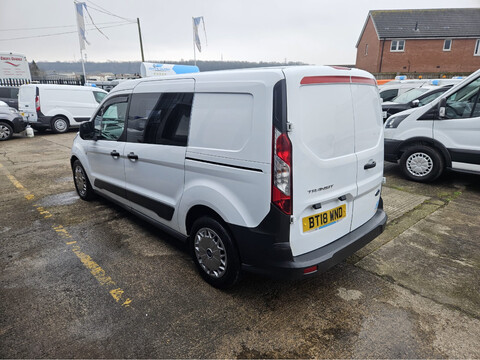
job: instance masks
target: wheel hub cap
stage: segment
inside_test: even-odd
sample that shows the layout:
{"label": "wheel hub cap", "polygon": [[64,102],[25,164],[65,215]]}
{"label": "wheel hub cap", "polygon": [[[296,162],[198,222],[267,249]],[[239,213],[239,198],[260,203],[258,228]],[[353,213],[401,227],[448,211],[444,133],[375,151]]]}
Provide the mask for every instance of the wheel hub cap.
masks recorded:
{"label": "wheel hub cap", "polygon": [[424,153],[414,153],[408,158],[406,163],[407,165],[407,169],[412,175],[417,176],[426,176],[432,171],[433,167],[433,161],[430,156]]}
{"label": "wheel hub cap", "polygon": [[0,125],[0,138],[5,139],[9,137],[10,133],[9,129],[6,126]]}
{"label": "wheel hub cap", "polygon": [[86,193],[86,180],[85,175],[81,167],[77,166],[75,169],[75,182],[77,186],[79,192],[83,197]]}
{"label": "wheel hub cap", "polygon": [[64,131],[66,128],[66,124],[64,120],[59,120],[55,121],[55,128],[59,131]]}
{"label": "wheel hub cap", "polygon": [[194,241],[194,247],[195,255],[202,269],[210,276],[216,278],[223,276],[226,271],[227,261],[227,257],[224,245],[220,237],[212,229],[206,228],[201,228],[196,234]]}

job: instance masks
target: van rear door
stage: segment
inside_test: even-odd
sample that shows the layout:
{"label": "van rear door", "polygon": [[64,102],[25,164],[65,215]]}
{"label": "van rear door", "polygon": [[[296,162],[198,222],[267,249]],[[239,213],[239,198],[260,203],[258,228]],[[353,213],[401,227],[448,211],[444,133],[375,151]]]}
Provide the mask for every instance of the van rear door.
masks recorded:
{"label": "van rear door", "polygon": [[286,69],[285,73],[287,82],[287,97],[288,101],[287,118],[293,125],[293,130],[288,135],[292,143],[293,167],[293,223],[290,233],[290,245],[294,256],[306,253],[326,245],[350,232],[353,210],[353,202],[357,194],[356,178],[357,174],[357,158],[355,152],[355,128],[350,81],[350,76],[338,75],[339,71],[332,68],[324,67],[307,70]]}
{"label": "van rear door", "polygon": [[19,103],[18,108],[20,112],[26,121],[33,122],[37,122],[36,103],[36,98],[39,94],[38,93],[38,87],[34,85],[22,85],[19,90],[19,94],[18,99]]}
{"label": "van rear door", "polygon": [[383,131],[383,119],[381,113],[381,106],[377,89],[374,78],[352,76],[351,88],[355,123],[355,152],[358,160],[357,167],[357,185],[358,191],[357,196],[354,201],[354,210],[351,230],[354,230],[372,218],[376,212],[379,204],[383,175],[383,166],[384,159],[383,150],[384,146]]}
{"label": "van rear door", "polygon": [[293,129],[288,135],[292,143],[293,165],[292,187],[293,191],[293,224],[290,231],[290,244],[294,257],[322,247],[340,238],[367,221],[375,214],[379,199],[383,170],[383,136],[380,101],[374,77],[367,73],[357,70],[340,70],[329,67],[313,67],[309,69],[286,69],[288,109],[288,121],[293,124]]}

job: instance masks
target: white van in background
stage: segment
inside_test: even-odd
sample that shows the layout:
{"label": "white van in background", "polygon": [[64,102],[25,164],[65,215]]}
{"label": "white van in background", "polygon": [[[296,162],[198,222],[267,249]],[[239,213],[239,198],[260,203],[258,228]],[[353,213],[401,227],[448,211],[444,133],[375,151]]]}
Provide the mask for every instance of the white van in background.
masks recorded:
{"label": "white van in background", "polygon": [[379,235],[385,227],[386,218],[381,197],[383,174],[383,124],[377,86],[372,74],[359,70],[328,67],[304,66],[276,68],[221,71],[148,78],[123,82],[113,89],[90,121],[82,124],[72,146],[71,163],[76,189],[82,199],[89,200],[96,194],[106,197],[189,244],[195,263],[202,277],[213,286],[223,288],[233,285],[243,270],[276,276],[303,277],[332,267]]}
{"label": "white van in background", "polygon": [[421,182],[429,182],[438,178],[445,169],[480,174],[480,70],[477,71],[427,105],[397,113],[388,118],[385,124],[385,160],[393,162],[399,162],[403,173],[408,179]]}
{"label": "white van in background", "polygon": [[379,91],[382,102],[392,101],[396,97],[415,88],[428,87],[435,86],[454,85],[460,83],[463,79],[411,79],[407,80],[393,80],[385,84],[379,86]]}
{"label": "white van in background", "polygon": [[20,86],[19,95],[19,110],[23,117],[34,129],[39,130],[50,129],[56,133],[63,133],[68,131],[70,127],[78,127],[80,123],[89,120],[99,104],[108,93],[95,87],[66,85],[46,84],[29,84]]}

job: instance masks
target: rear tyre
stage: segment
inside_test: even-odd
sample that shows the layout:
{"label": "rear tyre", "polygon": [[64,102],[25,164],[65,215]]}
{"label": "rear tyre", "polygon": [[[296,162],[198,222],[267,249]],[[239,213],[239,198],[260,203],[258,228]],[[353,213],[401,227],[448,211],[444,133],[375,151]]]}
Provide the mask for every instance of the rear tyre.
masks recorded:
{"label": "rear tyre", "polygon": [[51,128],[54,133],[66,133],[69,129],[69,123],[67,119],[61,116],[57,116],[52,119],[51,124]]}
{"label": "rear tyre", "polygon": [[200,274],[205,281],[214,287],[221,289],[226,289],[232,286],[238,281],[240,274],[240,261],[237,250],[232,238],[227,230],[221,223],[214,219],[209,217],[202,217],[195,221],[192,228],[190,241],[192,254],[195,263]]}
{"label": "rear tyre", "polygon": [[84,169],[79,160],[75,160],[72,167],[74,181],[77,193],[82,200],[89,201],[95,198],[96,196]]}
{"label": "rear tyre", "polygon": [[403,173],[408,179],[419,182],[431,182],[438,178],[442,173],[444,169],[444,162],[442,156],[434,149],[428,146],[422,145],[416,145],[406,149],[400,159],[400,165]]}
{"label": "rear tyre", "polygon": [[0,141],[5,141],[10,139],[13,135],[13,131],[12,127],[8,124],[3,122],[0,122]]}

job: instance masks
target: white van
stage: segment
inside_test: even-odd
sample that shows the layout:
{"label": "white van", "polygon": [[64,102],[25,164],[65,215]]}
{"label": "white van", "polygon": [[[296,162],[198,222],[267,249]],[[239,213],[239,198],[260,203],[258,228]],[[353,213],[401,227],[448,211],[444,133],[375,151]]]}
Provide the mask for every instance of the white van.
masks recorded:
{"label": "white van", "polygon": [[381,97],[383,102],[392,101],[396,97],[405,93],[413,89],[418,88],[436,86],[454,85],[460,83],[462,79],[411,79],[407,80],[393,80],[383,85],[379,86],[380,97]]}
{"label": "white van", "polygon": [[480,174],[480,70],[477,71],[430,103],[419,108],[404,111],[389,117],[385,124],[385,160],[393,162],[399,162],[403,173],[409,179],[422,182],[429,182],[438,178],[445,169],[449,169]]}
{"label": "white van", "polygon": [[19,95],[19,110],[23,117],[33,128],[38,130],[49,129],[57,133],[63,133],[68,131],[70,127],[78,127],[80,123],[89,120],[99,104],[108,93],[95,87],[51,84],[29,84],[20,86]]}
{"label": "white van", "polygon": [[359,249],[382,232],[386,221],[381,195],[383,175],[383,124],[377,86],[372,75],[362,70],[309,66],[210,72],[133,80],[122,83],[112,90],[90,122],[82,124],[72,147],[71,162],[76,189],[81,198],[87,200],[99,193],[179,238],[189,242],[193,257],[202,277],[214,287],[224,288],[236,283],[241,269],[276,276],[305,276],[328,269]]}

